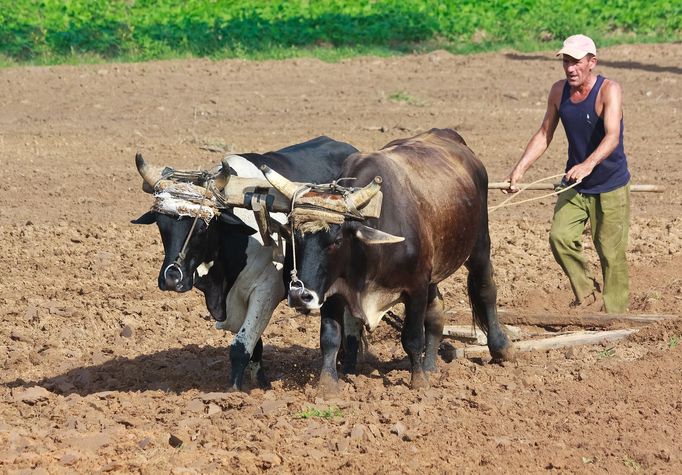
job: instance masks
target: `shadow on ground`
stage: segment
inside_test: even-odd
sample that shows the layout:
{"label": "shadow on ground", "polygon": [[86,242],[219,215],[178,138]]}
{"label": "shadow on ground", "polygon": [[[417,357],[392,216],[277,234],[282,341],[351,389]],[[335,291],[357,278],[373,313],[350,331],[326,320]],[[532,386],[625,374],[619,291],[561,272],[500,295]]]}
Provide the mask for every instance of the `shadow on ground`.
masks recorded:
{"label": "shadow on ground", "polygon": [[[138,392],[143,391],[160,391],[179,394],[191,390],[206,392],[224,392],[228,390],[228,378],[230,366],[226,348],[221,347],[189,345],[183,348],[171,349],[132,358],[119,357],[97,365],[74,368],[66,373],[34,381],[19,378],[3,384],[11,388],[40,386],[54,393],[66,396],[73,394],[83,396],[108,391]],[[300,389],[309,384],[315,385],[321,365],[321,358],[319,350],[296,345],[284,349],[266,345],[264,349],[264,367],[270,381],[281,381],[286,389]],[[386,361],[380,360],[370,352],[363,356],[358,364],[358,373],[367,375],[376,370],[381,374],[385,384],[391,384],[385,375],[393,371],[409,370],[409,361],[407,357]],[[249,390],[255,385],[246,380],[244,389]]]}

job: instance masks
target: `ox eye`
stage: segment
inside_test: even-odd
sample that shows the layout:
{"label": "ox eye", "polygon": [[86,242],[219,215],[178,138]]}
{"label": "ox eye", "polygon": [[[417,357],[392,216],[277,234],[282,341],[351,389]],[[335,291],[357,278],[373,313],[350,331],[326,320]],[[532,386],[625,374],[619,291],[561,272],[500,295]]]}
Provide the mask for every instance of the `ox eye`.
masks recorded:
{"label": "ox eye", "polygon": [[342,237],[338,237],[328,246],[333,249],[338,249],[341,245],[343,240]]}

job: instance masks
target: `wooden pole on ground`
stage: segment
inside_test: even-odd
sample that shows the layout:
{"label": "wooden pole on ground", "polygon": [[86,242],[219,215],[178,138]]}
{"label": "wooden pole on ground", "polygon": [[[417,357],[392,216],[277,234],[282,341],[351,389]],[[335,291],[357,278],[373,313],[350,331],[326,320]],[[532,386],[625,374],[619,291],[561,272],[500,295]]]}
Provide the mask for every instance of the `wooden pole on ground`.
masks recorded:
{"label": "wooden pole on ground", "polygon": [[[625,324],[631,326],[641,326],[662,321],[682,318],[682,316],[674,315],[648,314],[608,314],[574,315],[530,314],[526,314],[504,309],[498,309],[498,317],[501,322],[508,325],[528,325],[545,327],[546,326],[574,326],[603,328],[616,324]],[[470,314],[466,314],[466,310],[448,310],[446,313],[464,317],[471,319]]]}
{"label": "wooden pole on ground", "polygon": [[544,326],[569,326],[592,327],[602,328],[618,324],[623,324],[631,326],[641,326],[670,319],[679,318],[674,316],[664,315],[649,315],[605,314],[583,315],[532,315],[514,314],[507,312],[500,312],[500,321],[506,324]]}
{"label": "wooden pole on ground", "polygon": [[[584,331],[552,337],[534,340],[525,340],[512,343],[513,348],[517,351],[522,352],[556,349],[561,348],[582,345],[591,345],[620,340],[639,330],[636,329],[621,329],[623,330],[599,331]],[[489,351],[487,346],[476,345],[455,349],[455,358],[464,358],[489,355]]]}
{"label": "wooden pole on ground", "polygon": [[[483,345],[487,344],[487,338],[483,331],[478,328],[471,325],[446,325],[443,329],[443,335],[451,337],[472,344]],[[520,328],[509,325],[503,325],[503,329],[513,342],[519,340],[523,337],[523,333]]]}

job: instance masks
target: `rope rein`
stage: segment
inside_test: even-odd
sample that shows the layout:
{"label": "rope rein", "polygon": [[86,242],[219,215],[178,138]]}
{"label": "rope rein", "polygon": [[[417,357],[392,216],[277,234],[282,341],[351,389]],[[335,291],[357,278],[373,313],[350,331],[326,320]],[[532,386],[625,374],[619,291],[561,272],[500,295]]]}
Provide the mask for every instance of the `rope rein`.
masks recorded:
{"label": "rope rein", "polygon": [[[322,193],[330,193],[342,195],[349,211],[343,214],[346,218],[357,219],[364,219],[360,211],[356,209],[349,198],[356,189],[339,185],[339,181],[354,180],[354,177],[337,179],[327,184],[316,184],[306,183],[299,186],[292,195],[290,211],[287,217],[291,227],[292,259],[293,264],[290,272],[291,280],[289,284],[289,290],[296,288],[305,291],[305,285],[298,277],[295,232],[294,212],[298,200],[304,195],[311,191]],[[203,183],[203,188],[210,193],[218,207],[224,209],[231,208],[222,195],[214,186],[215,179],[221,171],[200,170],[194,171],[184,171],[168,168],[163,171],[160,179],[154,184],[155,189],[160,181],[173,179],[182,182]],[[518,192],[513,194],[497,205],[489,207],[487,211],[492,212],[504,207],[521,204],[558,195],[576,186],[581,182],[575,182],[569,186],[558,189],[550,193],[520,201],[510,202],[532,185],[564,176],[564,173],[542,178],[520,188]],[[169,267],[176,267],[180,272],[182,279],[182,270],[180,266],[185,259],[190,240],[196,228],[200,215],[196,214],[182,247],[177,257]],[[207,193],[203,193],[201,200],[192,199],[188,197],[183,197],[195,203],[199,200],[200,207],[205,207],[209,198]],[[325,209],[325,208],[306,203],[304,207],[314,209],[318,208]]]}
{"label": "rope rein", "polygon": [[581,182],[576,182],[570,185],[540,196],[526,199],[521,201],[516,201],[512,203],[511,201],[519,196],[524,191],[532,185],[564,176],[566,173],[559,174],[539,179],[520,188],[518,192],[511,195],[502,202],[497,205],[489,207],[487,211],[492,212],[500,208],[510,206],[517,205],[528,202],[543,199],[549,197],[558,195],[561,193],[565,192],[578,185]]}

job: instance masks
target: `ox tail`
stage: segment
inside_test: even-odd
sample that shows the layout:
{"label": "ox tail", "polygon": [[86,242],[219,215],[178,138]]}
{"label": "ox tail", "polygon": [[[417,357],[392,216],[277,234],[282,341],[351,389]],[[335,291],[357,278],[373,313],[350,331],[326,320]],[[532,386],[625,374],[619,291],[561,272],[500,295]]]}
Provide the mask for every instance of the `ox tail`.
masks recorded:
{"label": "ox tail", "polygon": [[467,281],[467,287],[470,305],[472,310],[473,323],[476,325],[487,335],[489,330],[489,324],[491,313],[495,317],[496,288],[492,279],[486,279],[482,281],[477,280],[470,272]]}

